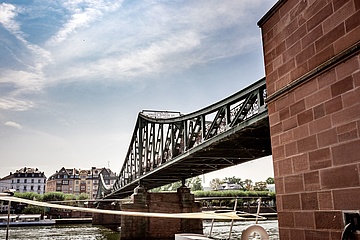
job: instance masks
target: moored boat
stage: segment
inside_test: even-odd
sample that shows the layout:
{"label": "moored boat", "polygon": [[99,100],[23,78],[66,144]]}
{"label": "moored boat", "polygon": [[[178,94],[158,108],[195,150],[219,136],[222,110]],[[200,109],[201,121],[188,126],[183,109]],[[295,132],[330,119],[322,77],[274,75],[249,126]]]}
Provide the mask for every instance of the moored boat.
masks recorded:
{"label": "moored boat", "polygon": [[8,224],[8,218],[9,220],[9,225],[10,227],[23,226],[46,226],[53,225],[55,224],[55,220],[51,219],[43,219],[41,218],[41,214],[21,214],[19,215],[1,215],[0,218],[0,227],[6,227]]}

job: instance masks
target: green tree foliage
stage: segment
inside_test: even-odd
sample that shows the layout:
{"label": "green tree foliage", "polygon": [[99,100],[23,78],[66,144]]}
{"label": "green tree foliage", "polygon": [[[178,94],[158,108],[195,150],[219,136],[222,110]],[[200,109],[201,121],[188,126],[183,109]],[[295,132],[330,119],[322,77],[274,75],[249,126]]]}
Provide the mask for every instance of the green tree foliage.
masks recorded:
{"label": "green tree foliage", "polygon": [[64,193],[60,192],[48,192],[50,193],[45,193],[43,196],[43,201],[47,202],[52,201],[64,201],[66,196],[65,195]]}
{"label": "green tree foliage", "polygon": [[218,178],[214,178],[216,179],[212,179],[210,183],[210,185],[211,189],[216,190],[220,187],[219,186],[224,182],[222,181]]}
{"label": "green tree foliage", "polygon": [[256,191],[266,191],[267,187],[267,186],[266,182],[260,181],[261,182],[256,182],[254,187],[252,188]]}
{"label": "green tree foliage", "polygon": [[245,179],[243,183],[245,185],[243,185],[245,190],[249,191],[253,189],[253,184],[252,180],[248,179]]}
{"label": "green tree foliage", "polygon": [[232,177],[225,177],[223,180],[223,182],[226,182],[232,184],[237,184],[242,185],[243,183],[241,179],[242,178],[238,178],[234,176]]}
{"label": "green tree foliage", "polygon": [[273,177],[269,177],[266,179],[266,183],[269,184],[274,184],[275,182],[274,183],[274,178]]}
{"label": "green tree foliage", "polygon": [[[179,181],[169,184],[156,188],[153,189],[149,192],[168,192],[175,191],[182,186],[182,181]],[[203,190],[202,182],[200,177],[196,177],[187,179],[186,178],[185,185],[191,189],[191,191]]]}
{"label": "green tree foliage", "polygon": [[188,179],[189,180],[186,185],[190,187],[191,191],[194,191],[203,190],[202,181],[200,177],[196,177]]}
{"label": "green tree foliage", "polygon": [[46,208],[44,207],[37,206],[31,205],[27,205],[22,211],[23,214],[42,214],[44,213]]}
{"label": "green tree foliage", "polygon": [[33,192],[26,192],[22,193],[16,192],[14,194],[15,197],[26,199],[38,201],[42,201],[43,199],[43,195]]}
{"label": "green tree foliage", "polygon": [[64,196],[64,200],[68,200],[66,201],[71,200],[75,200],[78,198],[73,194],[65,194]]}
{"label": "green tree foliage", "polygon": [[267,197],[274,198],[276,194],[268,191],[253,191],[233,190],[227,190],[225,191],[197,191],[193,192],[196,198],[209,197],[234,197],[232,198],[241,197],[252,197],[256,198],[261,197]]}
{"label": "green tree foliage", "polygon": [[85,193],[81,193],[77,198],[77,200],[85,200],[89,199],[89,195]]}

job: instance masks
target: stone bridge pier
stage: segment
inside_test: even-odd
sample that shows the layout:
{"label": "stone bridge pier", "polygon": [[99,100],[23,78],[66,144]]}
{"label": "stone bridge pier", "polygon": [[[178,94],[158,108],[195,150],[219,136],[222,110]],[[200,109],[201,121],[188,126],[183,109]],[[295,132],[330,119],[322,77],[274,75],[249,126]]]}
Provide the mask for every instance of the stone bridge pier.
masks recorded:
{"label": "stone bridge pier", "polygon": [[[165,218],[143,217],[121,216],[121,240],[132,239],[174,239],[175,234],[180,233],[202,233],[203,231],[202,219],[181,219]],[[122,211],[136,211],[156,213],[182,213],[201,212],[202,208],[201,203],[195,202],[194,195],[190,193],[190,189],[185,187],[181,187],[177,189],[177,192],[171,193],[149,193],[142,187],[137,187],[132,197],[132,203],[124,204],[122,206]]]}
{"label": "stone bridge pier", "polygon": [[350,232],[352,239],[360,239],[359,229],[360,219],[358,214],[360,210],[360,39],[360,0],[279,0],[275,5],[258,23],[262,31],[263,47],[265,62],[268,107],[276,188],[280,239],[294,239],[298,240],[313,239],[341,239],[345,225],[355,219],[359,223]]}
{"label": "stone bridge pier", "polygon": [[[121,240],[159,239],[163,240],[168,239],[174,239],[175,234],[182,233],[203,233],[203,228],[202,219],[187,219],[167,218],[145,217],[140,217],[121,215],[93,214],[93,225],[103,225],[112,228],[121,226]],[[98,208],[136,212],[167,213],[184,213],[201,212],[202,208],[201,203],[195,201],[194,195],[190,193],[190,189],[186,187],[181,187],[177,189],[177,192],[157,193],[148,193],[144,187],[136,187],[131,198],[131,203],[114,204],[110,202],[105,202]]]}

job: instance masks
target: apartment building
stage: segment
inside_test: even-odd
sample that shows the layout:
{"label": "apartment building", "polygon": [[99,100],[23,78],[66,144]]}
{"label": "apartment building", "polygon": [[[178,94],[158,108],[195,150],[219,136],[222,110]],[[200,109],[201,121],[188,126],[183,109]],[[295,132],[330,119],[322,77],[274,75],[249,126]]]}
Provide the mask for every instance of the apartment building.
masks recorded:
{"label": "apartment building", "polygon": [[37,168],[25,167],[15,171],[14,173],[10,172],[10,174],[0,179],[0,192],[3,192],[12,189],[22,193],[25,192],[35,192],[41,194],[45,193],[46,179],[45,173],[41,171]]}
{"label": "apartment building", "polygon": [[102,174],[106,185],[112,186],[115,182],[117,178],[116,173],[112,172],[109,168],[100,168],[92,167],[91,169],[85,170],[73,168],[67,168],[63,167],[58,171],[49,177],[46,184],[46,192],[62,192],[66,194],[73,194],[77,196],[83,193],[87,194],[93,200],[96,196],[96,195],[100,178],[98,177]]}

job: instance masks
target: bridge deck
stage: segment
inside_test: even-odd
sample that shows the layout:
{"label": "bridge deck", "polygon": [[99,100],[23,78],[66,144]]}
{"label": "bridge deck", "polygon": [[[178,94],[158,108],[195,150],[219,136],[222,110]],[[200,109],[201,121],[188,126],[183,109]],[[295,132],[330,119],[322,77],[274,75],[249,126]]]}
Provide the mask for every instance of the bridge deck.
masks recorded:
{"label": "bridge deck", "polygon": [[271,148],[269,126],[267,110],[261,114],[238,125],[230,130],[216,136],[190,150],[186,153],[174,158],[170,161],[145,174],[136,180],[109,195],[110,198],[116,197],[121,198],[125,197],[132,193],[135,187],[139,185],[139,180],[148,189],[159,187],[179,180],[180,179],[185,179],[197,176],[232,166],[247,162],[252,160],[271,155]]}

